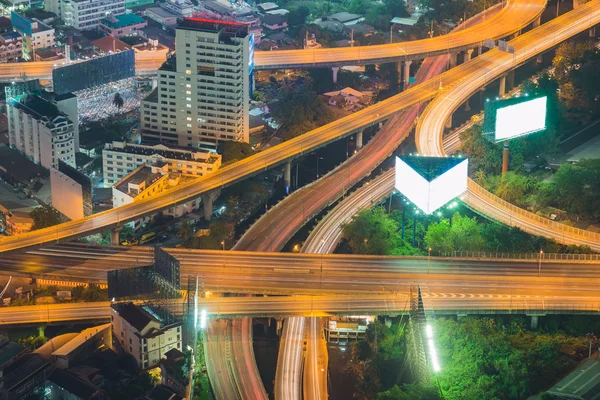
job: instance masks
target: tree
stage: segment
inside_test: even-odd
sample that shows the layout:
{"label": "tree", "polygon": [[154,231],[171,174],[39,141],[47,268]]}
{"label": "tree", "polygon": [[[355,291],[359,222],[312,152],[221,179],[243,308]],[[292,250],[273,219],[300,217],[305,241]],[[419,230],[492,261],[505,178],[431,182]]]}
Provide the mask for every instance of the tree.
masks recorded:
{"label": "tree", "polygon": [[480,227],[475,218],[464,217],[457,213],[452,216],[452,224],[446,219],[430,224],[425,235],[425,243],[427,247],[438,253],[448,253],[454,251],[476,251],[483,250],[485,245],[481,232]]}
{"label": "tree", "polygon": [[30,213],[30,215],[33,220],[32,231],[56,225],[62,222],[62,217],[60,213],[50,205],[44,205],[34,208]]}
{"label": "tree", "polygon": [[249,143],[234,141],[222,141],[218,143],[217,152],[222,155],[223,160],[223,164],[229,164],[240,160],[252,155],[256,152]]}
{"label": "tree", "polygon": [[29,337],[23,338],[19,338],[18,341],[23,347],[27,352],[32,352],[40,347],[44,344],[45,344],[47,340],[45,337],[39,336],[31,336]]}
{"label": "tree", "polygon": [[439,391],[435,386],[423,384],[406,384],[401,387],[395,386],[388,390],[377,395],[377,400],[441,400],[444,398],[440,396]]}
{"label": "tree", "polygon": [[119,111],[120,111],[124,104],[124,100],[121,95],[121,94],[117,92],[114,96],[113,99],[113,105],[115,105]]}
{"label": "tree", "polygon": [[397,223],[385,213],[384,207],[377,207],[371,210],[362,210],[359,214],[352,218],[351,222],[343,226],[342,231],[342,235],[348,242],[354,254],[361,254],[384,255],[392,253],[396,244],[399,240],[398,229]]}
{"label": "tree", "polygon": [[285,88],[280,91],[279,100],[272,105],[271,112],[272,116],[281,124],[282,136],[284,140],[289,140],[306,132],[323,125],[333,120],[334,116],[323,101],[313,92],[303,88],[299,90],[294,90]]}
{"label": "tree", "polygon": [[190,243],[193,238],[194,238],[194,234],[192,228],[188,222],[187,221],[183,221],[180,225],[177,235],[181,238],[182,238],[183,244],[187,247]]}
{"label": "tree", "polygon": [[300,5],[302,6],[292,8],[289,10],[288,19],[288,26],[293,27],[305,24],[307,18],[310,14],[310,10],[304,5]]}
{"label": "tree", "polygon": [[497,196],[510,203],[521,206],[525,204],[525,197],[535,186],[535,180],[526,176],[517,174],[513,172],[507,172],[500,180],[495,192]]}

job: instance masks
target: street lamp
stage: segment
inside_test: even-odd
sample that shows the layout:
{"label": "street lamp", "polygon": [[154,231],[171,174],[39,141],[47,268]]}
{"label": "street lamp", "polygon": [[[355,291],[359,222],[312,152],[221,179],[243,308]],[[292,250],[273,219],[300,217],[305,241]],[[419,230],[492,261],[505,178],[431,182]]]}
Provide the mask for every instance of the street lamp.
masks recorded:
{"label": "street lamp", "polygon": [[430,246],[428,249],[428,274],[430,274],[430,258],[432,249]]}
{"label": "street lamp", "polygon": [[539,257],[538,270],[538,277],[542,276],[541,275],[541,266],[543,255],[543,251],[544,250],[540,249]]}
{"label": "street lamp", "polygon": [[223,251],[225,251],[225,241],[223,240],[222,239],[221,243]]}
{"label": "street lamp", "polygon": [[321,160],[324,158],[322,157],[317,156],[316,159],[316,175],[318,180],[319,176],[319,160]]}

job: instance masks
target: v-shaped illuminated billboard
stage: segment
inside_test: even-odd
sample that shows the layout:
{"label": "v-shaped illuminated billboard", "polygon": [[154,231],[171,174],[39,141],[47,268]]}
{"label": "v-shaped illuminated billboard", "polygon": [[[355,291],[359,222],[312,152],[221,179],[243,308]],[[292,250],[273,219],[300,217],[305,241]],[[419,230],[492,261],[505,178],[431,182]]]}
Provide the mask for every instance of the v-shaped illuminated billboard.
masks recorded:
{"label": "v-shaped illuminated billboard", "polygon": [[458,158],[409,156],[402,159],[396,157],[395,182],[395,188],[426,214],[431,214],[453,199],[466,191],[468,175],[468,159]]}

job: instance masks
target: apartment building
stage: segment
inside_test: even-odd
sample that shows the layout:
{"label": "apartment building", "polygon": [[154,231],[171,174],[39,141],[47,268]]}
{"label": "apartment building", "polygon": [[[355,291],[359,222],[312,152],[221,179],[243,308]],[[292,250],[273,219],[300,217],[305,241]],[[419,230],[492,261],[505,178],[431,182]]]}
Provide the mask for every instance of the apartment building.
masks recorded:
{"label": "apartment building", "polygon": [[7,113],[9,132],[9,142],[10,146],[22,152],[35,162],[48,169],[52,167],[57,168],[60,160],[71,166],[75,167],[76,141],[76,130],[74,124],[67,114],[60,111],[56,104],[39,94],[27,93],[19,96],[7,98]]}
{"label": "apartment building", "polygon": [[0,35],[0,63],[4,63],[17,60],[18,58],[22,57],[23,51],[23,43],[22,36],[17,32],[9,32],[4,34]]}
{"label": "apartment building", "polygon": [[167,352],[172,349],[182,350],[182,326],[181,322],[167,325],[148,307],[135,305],[131,303],[118,303],[111,305],[111,320],[114,340],[120,343],[122,349],[134,357],[140,368],[147,369],[158,365],[160,361]]}
{"label": "apartment building", "polygon": [[[150,166],[142,165],[135,169],[113,185],[112,190],[112,199],[114,208],[152,197],[157,195],[170,188],[177,186],[182,181],[182,174],[178,172],[169,173],[167,164],[165,162]],[[174,206],[163,211],[163,215],[169,215],[175,217],[180,217],[198,208],[202,199],[198,198],[181,205]],[[147,223],[151,221],[154,216],[147,216],[136,220],[131,223],[132,228],[137,232]]]}
{"label": "apartment building", "polygon": [[184,175],[199,177],[217,170],[221,167],[222,160],[221,156],[210,152],[170,147],[160,144],[153,145],[137,144],[116,141],[111,143],[107,143],[103,151],[103,160],[104,182],[105,187],[110,187],[135,169],[143,165],[149,166],[163,164],[167,165],[168,172],[178,172]]}
{"label": "apartment building", "polygon": [[35,18],[30,19],[13,11],[11,13],[11,18],[14,29],[22,36],[22,47],[23,57],[27,60],[35,60],[35,51],[48,48],[55,46],[55,30],[41,21]]}
{"label": "apartment building", "polygon": [[101,20],[109,15],[120,15],[125,13],[125,0],[62,0],[61,7],[61,17],[66,24],[81,30],[89,30],[97,28]]}
{"label": "apartment building", "polygon": [[176,42],[177,54],[168,59],[158,71],[158,86],[142,103],[141,123],[144,140],[165,142],[183,146],[190,146],[214,151],[220,141],[235,140],[249,142],[249,122],[248,113],[251,76],[253,68],[253,37],[246,24],[199,18],[189,18],[182,21],[176,28]]}
{"label": "apartment building", "polygon": [[163,3],[160,3],[159,5],[171,13],[181,18],[187,18],[192,17],[193,9],[193,3],[189,0],[167,0]]}

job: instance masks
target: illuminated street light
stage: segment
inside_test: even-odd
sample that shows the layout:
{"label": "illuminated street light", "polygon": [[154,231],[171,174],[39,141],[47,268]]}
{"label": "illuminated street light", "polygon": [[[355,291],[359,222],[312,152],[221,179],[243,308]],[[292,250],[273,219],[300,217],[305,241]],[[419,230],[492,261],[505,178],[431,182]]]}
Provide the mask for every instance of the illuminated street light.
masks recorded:
{"label": "illuminated street light", "polygon": [[441,369],[439,363],[438,364],[437,354],[433,340],[433,331],[431,325],[427,324],[429,325],[426,325],[426,333],[429,351],[432,365],[434,373],[435,372],[439,372]]}
{"label": "illuminated street light", "polygon": [[541,266],[543,255],[544,254],[542,249],[540,249],[539,257],[538,270],[538,277],[542,276],[541,275]]}
{"label": "illuminated street light", "polygon": [[206,328],[207,318],[207,313],[205,309],[202,309],[200,315],[200,329],[202,330]]}

